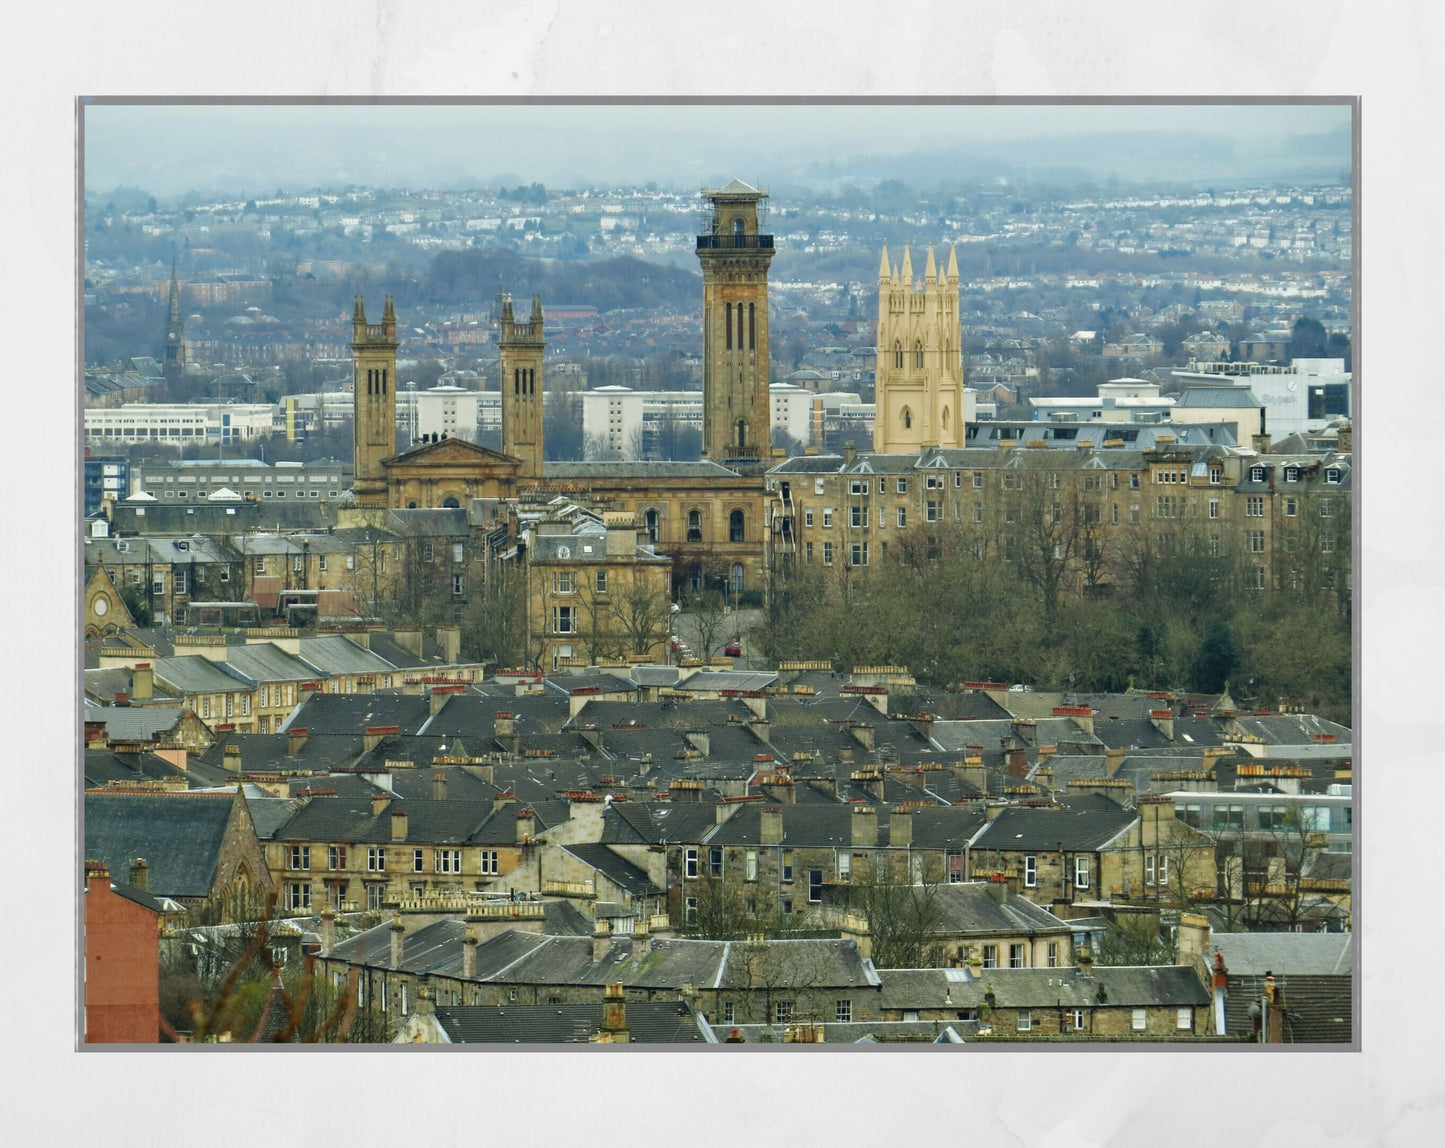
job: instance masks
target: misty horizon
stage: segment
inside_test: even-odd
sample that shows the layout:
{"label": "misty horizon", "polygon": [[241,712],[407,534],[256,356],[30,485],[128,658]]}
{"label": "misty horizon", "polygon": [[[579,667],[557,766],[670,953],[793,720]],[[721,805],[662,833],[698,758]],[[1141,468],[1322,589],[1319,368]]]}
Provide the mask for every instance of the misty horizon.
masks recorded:
{"label": "misty horizon", "polygon": [[166,198],[209,192],[250,195],[324,187],[460,189],[539,182],[553,189],[652,184],[680,192],[737,178],[772,188],[895,179],[922,188],[983,180],[1057,185],[1148,182],[1197,185],[1297,179],[1348,181],[1352,166],[1351,106],[1345,103],[1165,104],[345,104],[125,104],[96,101],[83,108],[84,186],[94,194],[125,186]]}

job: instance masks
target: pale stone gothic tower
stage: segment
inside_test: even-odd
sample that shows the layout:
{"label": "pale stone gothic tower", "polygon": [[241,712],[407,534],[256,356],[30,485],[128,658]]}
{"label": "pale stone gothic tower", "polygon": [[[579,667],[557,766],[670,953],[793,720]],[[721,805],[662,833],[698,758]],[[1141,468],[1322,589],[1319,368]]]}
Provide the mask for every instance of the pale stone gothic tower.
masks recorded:
{"label": "pale stone gothic tower", "polygon": [[511,296],[501,295],[498,302],[502,424],[502,453],[521,460],[518,477],[524,479],[541,479],[543,466],[543,391],[544,323],[540,295],[533,296],[529,322],[515,322]]}
{"label": "pale stone gothic tower", "polygon": [[890,268],[886,246],[881,254],[873,448],[878,453],[913,453],[927,447],[964,447],[965,439],[958,268],[955,250],[951,247],[946,275],[939,275],[931,246],[922,283],[914,282],[910,255],[906,246],[900,267]]}
{"label": "pale stone gothic tower", "polygon": [[382,461],[395,455],[396,367],[397,337],[393,297],[386,295],[381,324],[369,324],[366,319],[362,298],[357,295],[353,315],[353,337],[351,348],[353,356],[354,466],[353,492],[357,506],[375,508],[387,506],[386,479]]}
{"label": "pale stone gothic tower", "polygon": [[162,369],[167,384],[174,386],[183,376],[187,359],[184,332],[184,321],[181,313],[180,296],[176,267],[174,259],[169,287],[168,314],[165,330],[165,340]]}
{"label": "pale stone gothic tower", "polygon": [[723,188],[702,192],[711,205],[710,230],[697,238],[697,252],[704,279],[703,401],[704,415],[702,457],[724,465],[754,469],[767,462],[771,449],[770,372],[768,333],[768,269],[773,253],[773,235],[759,233],[758,204],[768,194],[735,179]]}

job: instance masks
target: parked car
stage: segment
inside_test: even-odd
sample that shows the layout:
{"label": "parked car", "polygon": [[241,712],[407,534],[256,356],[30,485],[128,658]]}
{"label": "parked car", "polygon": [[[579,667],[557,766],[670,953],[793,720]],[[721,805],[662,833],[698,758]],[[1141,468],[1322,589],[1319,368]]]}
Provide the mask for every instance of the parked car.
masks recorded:
{"label": "parked car", "polygon": [[740,640],[735,638],[727,643],[724,649],[725,656],[732,657],[741,657],[742,651]]}

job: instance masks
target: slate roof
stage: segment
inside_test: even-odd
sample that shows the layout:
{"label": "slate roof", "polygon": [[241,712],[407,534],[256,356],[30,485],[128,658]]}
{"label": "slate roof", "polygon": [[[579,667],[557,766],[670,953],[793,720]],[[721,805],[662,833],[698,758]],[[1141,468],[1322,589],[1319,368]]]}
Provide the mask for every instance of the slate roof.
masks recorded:
{"label": "slate roof", "polygon": [[[1349,1044],[1354,1041],[1352,977],[1342,974],[1285,974],[1275,971],[1276,998],[1285,1008],[1283,1033],[1286,1043],[1326,1043]],[[1231,968],[1225,998],[1226,1029],[1231,1034],[1247,1036],[1254,1031],[1254,1021],[1249,1009],[1261,1001],[1265,992],[1264,973],[1237,975]]]}
{"label": "slate roof", "polygon": [[430,719],[429,698],[419,695],[376,693],[364,695],[326,694],[312,693],[285,722],[282,729],[305,728],[312,735],[362,735],[366,728],[380,726],[398,726],[403,733],[416,734]]}
{"label": "slate roof", "polygon": [[183,707],[156,705],[157,706],[100,706],[87,709],[84,717],[87,722],[102,722],[110,740],[145,741],[156,739],[157,735],[171,732],[187,712]]}
{"label": "slate roof", "polygon": [[601,872],[613,883],[633,897],[654,896],[662,891],[650,879],[644,870],[616,853],[605,844],[593,843],[562,846],[564,850],[588,866]]}
{"label": "slate roof", "polygon": [[422,728],[428,734],[458,735],[488,750],[495,733],[495,721],[497,712],[509,712],[514,715],[516,732],[525,738],[529,734],[560,732],[568,722],[569,704],[568,698],[553,694],[517,696],[491,696],[465,693],[451,696],[436,715],[424,723]]}
{"label": "slate roof", "polygon": [[[494,839],[481,832],[494,814],[492,801],[436,800],[429,797],[394,800],[376,816],[372,815],[370,802],[317,796],[276,832],[276,840],[392,844],[392,813],[403,810],[407,815],[406,838],[398,845],[480,843],[479,834],[489,843]],[[505,842],[516,843],[514,807],[510,817],[500,820],[506,827]]]}
{"label": "slate roof", "polygon": [[1110,808],[1096,808],[1080,802],[1071,808],[1013,807],[1004,809],[973,841],[973,850],[1039,851],[1095,851],[1104,847],[1128,828],[1137,819],[1135,813],[1109,801]]}
{"label": "slate roof", "polygon": [[985,1003],[986,993],[993,992],[995,1008],[1049,1009],[1079,1007],[1197,1007],[1209,1004],[1210,997],[1196,972],[1189,966],[1095,966],[1087,975],[1077,968],[984,969],[976,979],[968,969],[884,970],[878,1007],[883,1010],[907,1010],[953,1006],[976,1007]]}
{"label": "slate roof", "polygon": [[182,693],[222,693],[249,690],[253,683],[232,673],[201,655],[187,655],[178,657],[164,657],[153,660],[154,676]]}
{"label": "slate roof", "polygon": [[200,898],[210,895],[234,799],[233,793],[169,793],[108,791],[84,793],[85,858],[103,860],[113,873],[128,873],[131,861],[142,857],[148,862],[150,890],[157,896]]}
{"label": "slate roof", "polygon": [[[320,676],[315,669],[271,642],[246,645],[233,645],[227,647],[224,665],[230,671],[252,682],[289,681],[302,681],[313,680]],[[163,672],[157,666],[157,674]]]}
{"label": "slate roof", "polygon": [[180,783],[180,788],[187,788],[187,774],[172,763],[149,752],[134,754],[114,752],[108,749],[86,749],[84,757],[83,770],[85,786],[90,789],[108,787],[112,782],[131,783],[166,780]]}
{"label": "slate roof", "polygon": [[[604,1006],[601,1002],[584,1004],[479,1006],[444,1006],[435,1008],[435,1017],[453,1044],[495,1043],[534,1044],[588,1043],[589,1037],[601,1029]],[[716,1039],[703,1017],[682,1002],[629,1001],[624,1005],[629,1044],[659,1044],[716,1043]]]}
{"label": "slate roof", "polygon": [[[851,846],[853,827],[853,806],[845,804],[793,804],[780,806],[783,828],[782,846],[790,848],[838,848]],[[940,806],[916,810],[912,815],[912,843],[915,848],[936,849],[961,848],[984,825],[985,815],[982,809],[965,806]],[[709,845],[760,846],[763,803],[749,802],[705,839]],[[878,813],[878,846],[891,846],[891,817],[886,809]]]}
{"label": "slate roof", "polygon": [[1348,933],[1332,933],[1213,932],[1210,937],[1210,947],[1223,953],[1231,979],[1236,975],[1262,975],[1271,970],[1277,977],[1285,973],[1313,975],[1350,975],[1353,970],[1353,935]]}
{"label": "slate roof", "polygon": [[397,668],[379,655],[341,635],[319,636],[299,639],[300,657],[303,663],[326,675],[345,674],[391,673]]}
{"label": "slate roof", "polygon": [[[978,1028],[977,1022],[953,1021],[883,1021],[842,1023],[831,1021],[819,1023],[814,1030],[821,1030],[824,1044],[877,1044],[906,1043],[910,1044],[961,1043]],[[720,1024],[712,1027],[718,1043],[726,1043],[731,1032],[736,1031],[744,1044],[776,1044],[782,1042],[785,1024]]]}
{"label": "slate roof", "polygon": [[1014,932],[1071,931],[1070,924],[1018,894],[1001,898],[995,896],[989,884],[984,882],[961,883],[943,883],[936,886],[933,904],[937,907],[938,919],[933,932],[965,934]]}

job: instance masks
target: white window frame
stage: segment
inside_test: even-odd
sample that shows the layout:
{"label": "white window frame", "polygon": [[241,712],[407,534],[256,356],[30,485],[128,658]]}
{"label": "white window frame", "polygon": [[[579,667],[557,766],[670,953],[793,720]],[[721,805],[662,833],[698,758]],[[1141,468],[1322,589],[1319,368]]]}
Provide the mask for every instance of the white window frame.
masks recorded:
{"label": "white window frame", "polygon": [[751,882],[757,880],[758,874],[758,854],[756,849],[750,849],[745,852],[745,880]]}
{"label": "white window frame", "polygon": [[386,873],[386,851],[384,847],[373,846],[368,848],[367,859],[367,872]]}
{"label": "white window frame", "polygon": [[294,844],[288,847],[288,870],[295,871],[310,871],[310,845],[304,845]]}
{"label": "white window frame", "polygon": [[1131,1031],[1136,1032],[1142,1032],[1147,1031],[1147,1010],[1144,1008],[1133,1008],[1131,1016]]}
{"label": "white window frame", "polygon": [[413,873],[420,873],[425,871],[425,850],[421,848],[415,848],[413,851]]}
{"label": "white window frame", "polygon": [[327,866],[329,871],[346,870],[346,845],[329,845],[327,852]]}
{"label": "white window frame", "polygon": [[1191,1031],[1193,1028],[1193,1010],[1188,1007],[1178,1007],[1176,1010],[1176,1029],[1180,1031]]}
{"label": "white window frame", "polygon": [[1024,858],[1024,885],[1028,888],[1033,888],[1037,886],[1037,855],[1033,854],[1027,854]]}
{"label": "white window frame", "polygon": [[834,1019],[835,1023],[851,1023],[853,1014],[852,1002],[851,998],[836,998],[835,1003],[835,1010]]}
{"label": "white window frame", "polygon": [[1074,888],[1086,890],[1091,887],[1090,860],[1088,856],[1075,856]]}
{"label": "white window frame", "polygon": [[1049,941],[1047,944],[1047,967],[1051,968],[1055,968],[1059,966],[1059,941]]}
{"label": "white window frame", "polygon": [[695,847],[684,848],[684,876],[689,879],[697,879],[700,873],[699,856],[699,850]]}
{"label": "white window frame", "polygon": [[461,874],[461,849],[439,848],[433,850],[434,864],[434,872],[441,874]]}
{"label": "white window frame", "polygon": [[1016,1016],[1016,1030],[1022,1032],[1032,1031],[1032,1017],[1030,1009],[1018,1009]]}

